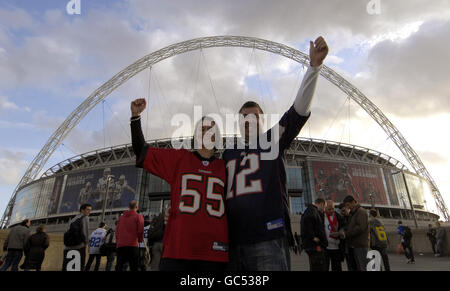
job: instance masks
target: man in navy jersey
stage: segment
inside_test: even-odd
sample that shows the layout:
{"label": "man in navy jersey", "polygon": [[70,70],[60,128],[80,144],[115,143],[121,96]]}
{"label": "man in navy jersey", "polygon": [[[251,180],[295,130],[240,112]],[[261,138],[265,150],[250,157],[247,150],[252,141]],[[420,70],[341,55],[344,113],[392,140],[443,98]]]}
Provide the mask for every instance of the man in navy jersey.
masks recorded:
{"label": "man in navy jersey", "polygon": [[[310,41],[310,63],[294,103],[277,124],[266,132],[262,134],[262,110],[256,102],[246,102],[239,111],[241,132],[243,138],[237,141],[237,148],[227,148],[223,154],[227,169],[227,185],[226,208],[229,226],[230,256],[229,269],[237,271],[283,271],[290,270],[290,263],[289,244],[293,241],[290,223],[287,193],[285,168],[283,162],[284,151],[288,148],[309,118],[311,102],[314,94],[318,77],[323,61],[328,53],[328,46],[323,38],[319,37],[314,42]],[[270,142],[270,147],[263,146],[264,141]]]}

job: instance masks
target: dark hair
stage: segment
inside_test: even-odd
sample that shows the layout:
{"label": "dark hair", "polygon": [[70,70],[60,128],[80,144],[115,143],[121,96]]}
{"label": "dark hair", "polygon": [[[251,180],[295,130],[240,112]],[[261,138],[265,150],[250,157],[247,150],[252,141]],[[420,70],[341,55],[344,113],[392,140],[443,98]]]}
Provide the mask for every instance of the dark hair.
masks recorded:
{"label": "dark hair", "polygon": [[401,219],[400,221],[399,219],[398,224],[401,225],[402,223]]}
{"label": "dark hair", "polygon": [[243,110],[247,108],[257,107],[259,110],[261,114],[263,114],[263,110],[261,108],[259,104],[253,101],[248,101],[244,103],[241,108],[240,107],[239,113],[242,113]]}
{"label": "dark hair", "polygon": [[46,226],[44,225],[40,225],[36,228],[36,232],[39,233],[45,232]]}
{"label": "dark hair", "polygon": [[20,224],[20,225],[25,226],[26,226],[26,224],[31,220],[27,219],[24,219]]}
{"label": "dark hair", "polygon": [[84,210],[88,207],[92,207],[92,205],[88,203],[84,203],[86,204],[82,204],[80,207],[80,213],[83,209]]}
{"label": "dark hair", "polygon": [[100,228],[106,227],[104,226],[106,225],[105,222],[100,222],[99,227]]}
{"label": "dark hair", "polygon": [[376,217],[377,217],[377,211],[375,209],[371,209],[369,213],[370,213],[371,216]]}
{"label": "dark hair", "polygon": [[338,208],[341,209],[345,208],[345,202],[344,204],[343,202],[339,204]]}
{"label": "dark hair", "polygon": [[318,198],[315,200],[315,204],[325,204],[326,203],[324,199],[322,198]]}
{"label": "dark hair", "polygon": [[343,201],[343,203],[350,203],[356,201],[353,196],[349,195],[345,197]]}
{"label": "dark hair", "polygon": [[137,202],[136,200],[131,200],[133,201],[130,201],[129,205],[129,209],[133,209],[137,208],[138,203]]}

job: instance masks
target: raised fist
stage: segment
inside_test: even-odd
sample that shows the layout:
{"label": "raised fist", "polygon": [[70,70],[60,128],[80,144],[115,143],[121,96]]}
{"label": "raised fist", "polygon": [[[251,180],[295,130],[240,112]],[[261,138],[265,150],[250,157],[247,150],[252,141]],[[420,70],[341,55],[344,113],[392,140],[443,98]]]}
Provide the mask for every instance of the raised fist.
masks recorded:
{"label": "raised fist", "polygon": [[141,99],[137,99],[131,102],[131,109],[132,117],[134,117],[138,116],[145,110],[146,106],[146,100],[143,98],[139,98]]}
{"label": "raised fist", "polygon": [[323,37],[318,37],[314,42],[310,41],[310,56],[311,66],[315,67],[321,65],[326,57],[329,51],[328,46]]}

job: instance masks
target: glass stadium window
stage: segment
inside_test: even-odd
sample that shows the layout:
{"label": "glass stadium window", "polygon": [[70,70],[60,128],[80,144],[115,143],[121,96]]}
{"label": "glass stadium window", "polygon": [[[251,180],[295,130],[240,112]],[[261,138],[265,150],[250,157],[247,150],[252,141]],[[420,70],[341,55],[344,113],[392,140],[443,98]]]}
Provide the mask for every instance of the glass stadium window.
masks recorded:
{"label": "glass stadium window", "polygon": [[290,197],[291,213],[293,215],[299,215],[304,212],[305,206],[303,198],[303,197]]}
{"label": "glass stadium window", "polygon": [[295,189],[300,190],[298,189],[303,189],[302,176],[302,168],[300,167],[290,167],[286,168],[287,173],[287,177],[288,189]]}

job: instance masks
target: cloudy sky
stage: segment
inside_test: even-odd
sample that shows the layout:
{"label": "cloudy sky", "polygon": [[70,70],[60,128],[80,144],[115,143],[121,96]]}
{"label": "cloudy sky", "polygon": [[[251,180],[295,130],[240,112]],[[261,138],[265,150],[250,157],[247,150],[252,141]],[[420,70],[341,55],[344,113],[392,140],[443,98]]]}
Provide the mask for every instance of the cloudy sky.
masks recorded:
{"label": "cloudy sky", "polygon": [[[450,177],[448,170],[450,138],[446,127],[450,125],[450,87],[449,83],[450,51],[450,2],[446,0],[423,1],[415,0],[380,0],[380,14],[369,14],[367,8],[368,0],[317,1],[283,0],[209,1],[81,0],[81,15],[69,15],[66,11],[67,0],[0,0],[0,137],[0,210],[2,214],[16,185],[30,162],[65,118],[97,88],[121,70],[143,56],[171,44],[198,37],[218,35],[237,35],[257,37],[282,43],[307,52],[309,42],[321,34],[328,41],[330,52],[325,64],[340,73],[374,102],[396,126],[419,155],[439,187],[446,202],[450,206]],[[139,74],[120,87],[88,114],[63,142],[45,166],[44,171],[61,160],[98,148],[131,142],[128,130],[129,102],[138,97],[149,98],[148,121],[146,113],[144,131],[148,139],[169,137],[178,128],[169,126],[172,116],[177,113],[192,115],[194,104],[202,104],[204,113],[234,113],[245,100],[259,101],[266,113],[283,113],[292,103],[304,72],[300,65],[290,60],[264,52],[238,48],[212,48],[172,57]],[[312,117],[299,136],[332,140],[364,146],[390,155],[409,166],[400,152],[379,127],[358,105],[325,79],[320,78],[312,110]],[[430,198],[428,208],[434,206]]]}

